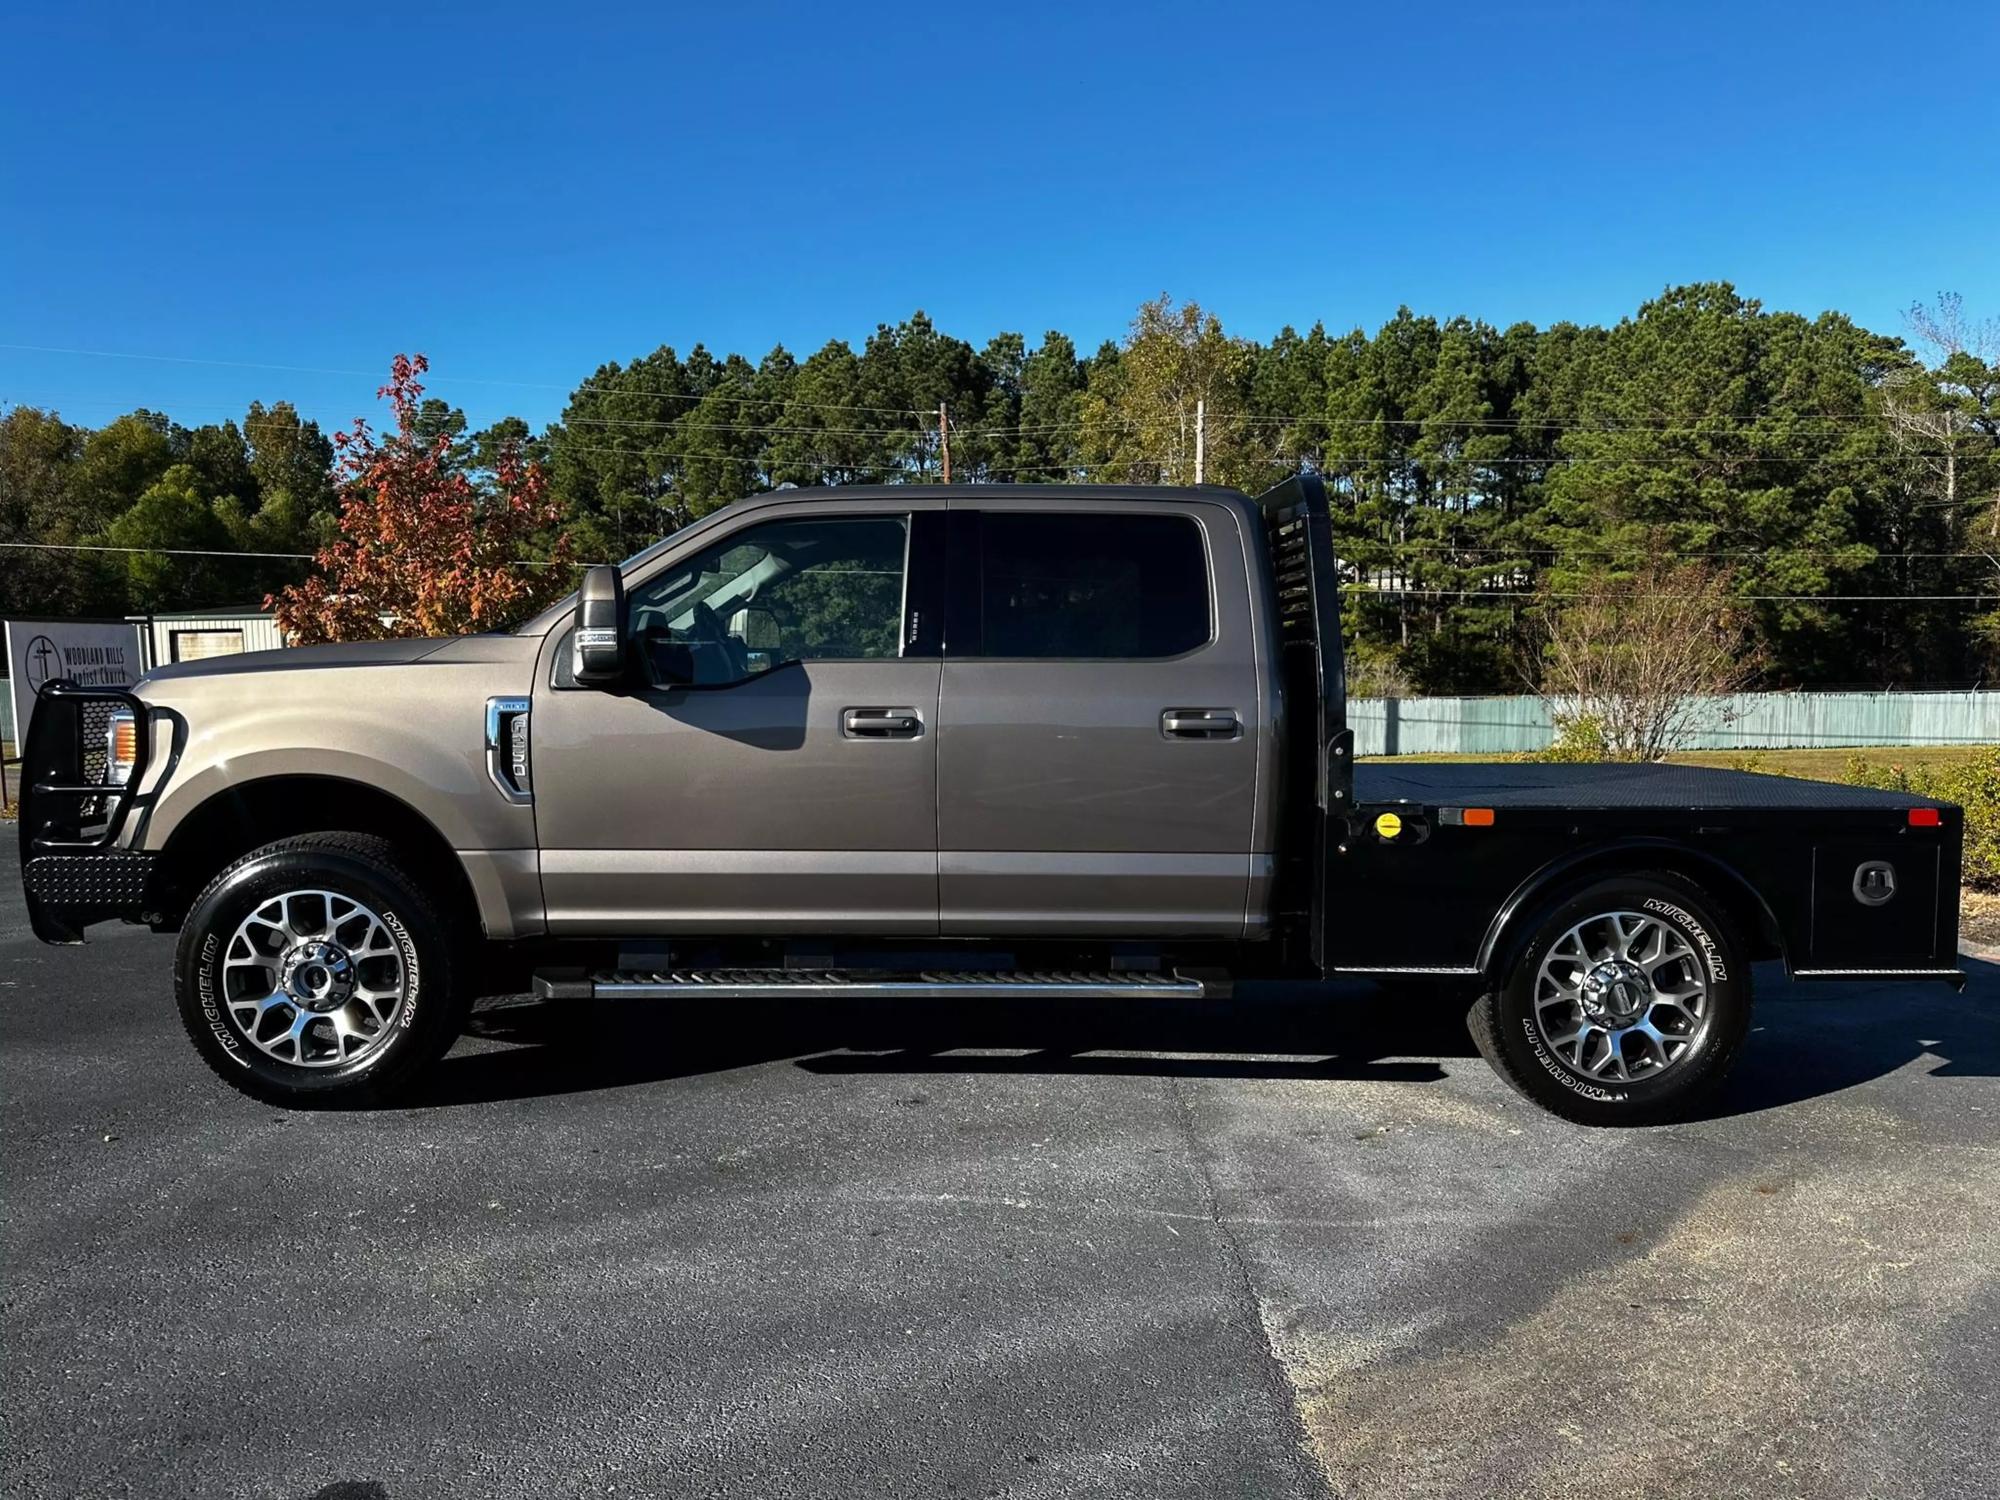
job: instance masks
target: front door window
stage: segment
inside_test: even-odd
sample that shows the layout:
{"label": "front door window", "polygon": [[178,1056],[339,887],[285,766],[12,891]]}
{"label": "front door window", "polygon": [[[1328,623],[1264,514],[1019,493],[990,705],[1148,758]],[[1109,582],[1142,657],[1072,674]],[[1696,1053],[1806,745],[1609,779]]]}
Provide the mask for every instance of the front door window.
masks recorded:
{"label": "front door window", "polygon": [[691,680],[694,685],[713,686],[744,680],[794,662],[890,660],[900,656],[909,522],[902,515],[779,519],[731,534],[635,590],[628,603],[632,636],[654,670],[654,681]]}

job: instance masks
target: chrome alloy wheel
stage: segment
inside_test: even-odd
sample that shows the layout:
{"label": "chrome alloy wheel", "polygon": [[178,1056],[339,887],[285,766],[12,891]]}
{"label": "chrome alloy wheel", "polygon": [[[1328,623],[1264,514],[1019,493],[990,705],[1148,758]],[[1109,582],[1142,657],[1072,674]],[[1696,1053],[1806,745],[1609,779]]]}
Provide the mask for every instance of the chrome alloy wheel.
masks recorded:
{"label": "chrome alloy wheel", "polygon": [[382,1047],[407,996],[407,979],[401,947],[378,914],[352,897],[322,889],[287,892],[264,901],[239,924],[224,955],[222,979],[224,1005],[235,1027],[257,1048],[282,1062],[302,1067],[329,1067],[353,1062]]}
{"label": "chrome alloy wheel", "polygon": [[1684,935],[1657,915],[1616,910],[1591,916],[1575,924],[1552,946],[1539,967],[1534,990],[1535,1019],[1544,1043],[1579,1073],[1592,1078],[1630,1081],[1653,1078],[1675,1065],[1700,1039],[1709,1021],[1710,995],[1705,964]]}

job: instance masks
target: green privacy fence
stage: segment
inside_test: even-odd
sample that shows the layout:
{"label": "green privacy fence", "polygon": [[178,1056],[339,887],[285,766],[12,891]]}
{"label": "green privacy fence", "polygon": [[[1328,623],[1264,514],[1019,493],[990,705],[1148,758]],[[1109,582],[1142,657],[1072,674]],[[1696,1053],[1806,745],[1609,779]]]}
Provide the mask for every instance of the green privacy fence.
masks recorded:
{"label": "green privacy fence", "polygon": [[[2000,743],[2000,692],[1755,693],[1705,700],[1681,749],[1826,748]],[[1530,752],[1546,748],[1555,736],[1548,703],[1534,696],[1353,699],[1348,712],[1361,755],[1437,753],[1479,755]]]}

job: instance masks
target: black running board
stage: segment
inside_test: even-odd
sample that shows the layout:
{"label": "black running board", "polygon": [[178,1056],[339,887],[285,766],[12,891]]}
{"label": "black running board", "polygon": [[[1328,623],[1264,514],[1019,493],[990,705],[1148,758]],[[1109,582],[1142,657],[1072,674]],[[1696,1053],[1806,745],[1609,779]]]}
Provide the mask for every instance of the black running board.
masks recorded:
{"label": "black running board", "polygon": [[1107,972],[927,971],[906,973],[850,970],[719,969],[653,972],[619,971],[587,975],[535,974],[533,991],[544,998],[763,999],[802,998],[881,999],[949,999],[962,997],[1095,999],[1106,998],[1198,998],[1216,993],[1216,987],[1199,979],[1155,972]]}

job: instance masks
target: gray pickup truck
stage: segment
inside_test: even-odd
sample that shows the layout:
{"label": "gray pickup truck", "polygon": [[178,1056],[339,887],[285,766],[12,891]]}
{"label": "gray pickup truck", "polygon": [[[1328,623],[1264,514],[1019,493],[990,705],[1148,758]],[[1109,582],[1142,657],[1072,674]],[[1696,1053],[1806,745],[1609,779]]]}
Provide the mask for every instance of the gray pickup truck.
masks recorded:
{"label": "gray pickup truck", "polygon": [[1955,981],[1961,811],[1914,796],[1735,773],[1644,765],[1354,765],[1345,704],[1335,564],[1324,489],[1305,475],[1256,500],[1217,488],[918,486],[783,491],[737,502],[618,566],[590,569],[577,596],[507,633],[295,649],[163,667],[126,692],[49,683],[25,746],[22,873],[35,932],[58,943],[111,916],[177,933],[177,1003],[194,1046],[224,1079],[259,1098],[288,1104],[389,1099],[447,1051],[481,982],[497,978],[560,1003],[618,996],[697,1005],[742,998],[1043,996],[1092,1004],[1230,992],[1237,979],[1361,977],[1462,987],[1477,1044],[1507,1080],[1550,1110],[1587,1124],[1656,1121],[1686,1112],[1719,1082],[1747,1034],[1752,961],[1780,957],[1800,976]]}

